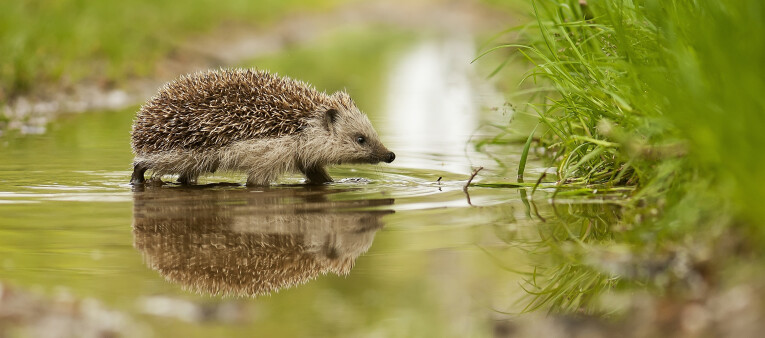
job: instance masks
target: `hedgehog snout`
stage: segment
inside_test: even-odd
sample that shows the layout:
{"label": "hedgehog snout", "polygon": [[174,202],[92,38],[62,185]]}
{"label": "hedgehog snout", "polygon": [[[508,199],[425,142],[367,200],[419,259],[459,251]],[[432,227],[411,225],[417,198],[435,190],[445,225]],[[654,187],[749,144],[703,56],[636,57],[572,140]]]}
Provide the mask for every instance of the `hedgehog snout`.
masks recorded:
{"label": "hedgehog snout", "polygon": [[395,153],[391,152],[390,151],[387,155],[387,158],[385,158],[384,162],[388,163],[392,163],[395,159],[396,158]]}

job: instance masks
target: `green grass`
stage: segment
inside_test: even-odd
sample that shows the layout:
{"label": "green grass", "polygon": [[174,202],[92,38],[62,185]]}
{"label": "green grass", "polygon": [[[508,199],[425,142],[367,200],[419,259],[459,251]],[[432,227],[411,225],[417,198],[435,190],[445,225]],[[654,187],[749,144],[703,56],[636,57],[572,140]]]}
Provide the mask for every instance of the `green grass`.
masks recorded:
{"label": "green grass", "polygon": [[[583,7],[578,0],[536,0],[531,3],[535,21],[516,30],[511,42],[488,49],[486,53],[524,56],[533,66],[524,79],[525,83],[533,82],[536,87],[521,113],[538,116],[539,126],[532,139],[546,148],[545,156],[557,167],[556,186],[562,191],[576,191],[580,196],[601,187],[635,186],[621,217],[615,221],[622,229],[608,245],[626,245],[635,256],[682,251],[693,245],[711,245],[725,234],[734,233],[750,253],[716,252],[718,261],[736,260],[735,255],[761,254],[765,235],[765,209],[758,205],[765,196],[765,157],[760,152],[765,143],[765,73],[765,5],[757,0],[742,0],[733,2],[657,0],[590,1]],[[592,244],[608,247],[600,242],[590,243],[585,239],[574,242],[587,245],[578,251],[592,253]],[[561,284],[554,277],[572,266],[565,266],[547,275],[553,286]],[[538,294],[534,301],[561,307],[554,299]],[[552,247],[560,247],[574,237],[546,242]],[[582,287],[584,281],[603,281],[582,277],[574,289]],[[520,177],[525,163],[521,161],[519,172]],[[711,279],[723,277],[713,273]]]}
{"label": "green grass", "polygon": [[278,1],[274,0],[258,1],[235,0],[229,1],[194,0],[190,1],[157,1],[141,0],[125,2],[112,1],[65,0],[61,1],[44,0],[40,1],[0,1],[0,102],[20,94],[40,89],[41,84],[67,85],[86,80],[96,81],[108,84],[118,82],[129,76],[142,76],[152,74],[157,60],[166,56],[183,41],[195,35],[207,32],[224,23],[236,23],[258,27],[278,19],[289,11],[321,9],[338,2],[334,0],[324,0],[312,3],[296,0]]}

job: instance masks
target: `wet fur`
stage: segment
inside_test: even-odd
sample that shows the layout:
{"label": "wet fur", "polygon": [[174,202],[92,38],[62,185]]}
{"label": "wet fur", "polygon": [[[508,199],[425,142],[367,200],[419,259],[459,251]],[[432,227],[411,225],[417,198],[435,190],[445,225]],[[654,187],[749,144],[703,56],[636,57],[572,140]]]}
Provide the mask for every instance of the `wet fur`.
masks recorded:
{"label": "wet fur", "polygon": [[[263,107],[263,100],[258,101],[258,109],[247,104],[257,101],[257,97],[249,101],[239,99],[239,104],[228,108],[250,111],[250,116],[238,119],[220,118],[228,112],[206,110],[204,105],[194,108],[193,114],[174,111],[195,104],[192,97],[185,96],[191,103],[184,103],[174,99],[171,105],[163,106],[162,100],[169,100],[167,92],[179,92],[172,84],[167,86],[139,112],[133,131],[134,171],[131,181],[134,185],[143,183],[144,172],[152,169],[152,178],[168,174],[178,174],[180,183],[193,184],[202,175],[218,171],[246,172],[248,185],[267,185],[285,173],[302,172],[313,185],[332,181],[325,169],[326,165],[346,163],[375,163],[392,160],[394,155],[383,146],[367,117],[361,113],[347,94],[340,92],[330,95],[318,92],[304,83],[282,78],[282,82],[273,79],[269,73],[244,70],[221,70],[220,72],[236,72],[234,76],[225,73],[217,86],[224,85],[227,77],[237,79],[228,90],[218,91],[218,95],[254,95],[253,91],[241,85],[242,77],[270,77],[266,83],[279,83],[279,90],[286,91],[276,101],[290,101],[289,94],[303,95],[296,99],[305,101],[306,92],[317,104],[300,103],[297,107],[311,111],[274,112],[275,107]],[[237,135],[225,134],[226,126],[210,126],[210,122],[237,124]],[[204,81],[191,76],[182,78],[182,85],[205,85]],[[162,123],[172,123],[185,127],[180,130],[170,128]],[[365,144],[358,144],[355,139],[360,135],[366,138]],[[211,78],[209,73],[198,73],[196,77]],[[260,90],[273,95],[274,88]],[[264,82],[251,80],[253,86]],[[210,130],[225,130],[221,134]],[[286,117],[280,121],[267,120]],[[249,129],[249,134],[240,132]],[[291,106],[287,102],[281,106]],[[194,131],[192,125],[198,126]]]}

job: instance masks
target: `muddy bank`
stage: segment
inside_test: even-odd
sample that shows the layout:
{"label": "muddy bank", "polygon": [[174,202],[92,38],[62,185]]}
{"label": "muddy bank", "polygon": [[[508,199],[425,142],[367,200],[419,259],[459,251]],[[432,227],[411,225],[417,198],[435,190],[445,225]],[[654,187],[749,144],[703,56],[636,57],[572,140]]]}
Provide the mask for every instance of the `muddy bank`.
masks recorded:
{"label": "muddy bank", "polygon": [[106,308],[102,303],[94,299],[79,299],[63,291],[51,298],[39,295],[26,290],[22,290],[0,282],[0,337],[11,336],[56,337],[80,337],[143,336],[147,335],[148,328],[135,322],[131,317],[124,313]]}
{"label": "muddy bank", "polygon": [[180,43],[168,57],[155,66],[154,76],[146,78],[132,78],[117,86],[95,79],[71,86],[41,85],[35,93],[25,96],[13,98],[2,109],[0,116],[0,136],[4,131],[17,130],[22,134],[45,134],[47,124],[59,114],[103,110],[117,110],[142,103],[155,92],[157,87],[181,74],[216,67],[234,66],[246,60],[278,53],[288,48],[312,42],[322,36],[347,29],[379,26],[401,30],[447,34],[461,34],[492,33],[513,24],[509,15],[472,1],[411,3],[378,1],[346,5],[324,13],[297,13],[289,15],[276,24],[264,29],[257,29],[242,25],[230,25],[222,27],[203,37]]}
{"label": "muddy bank", "polygon": [[636,294],[625,312],[607,317],[584,315],[554,315],[532,314],[526,315],[522,320],[504,319],[496,321],[494,329],[495,337],[685,337],[758,337],[763,326],[760,320],[763,309],[761,285],[748,285],[744,284],[723,290],[717,290],[700,299],[684,300],[669,298],[658,299],[646,294]]}

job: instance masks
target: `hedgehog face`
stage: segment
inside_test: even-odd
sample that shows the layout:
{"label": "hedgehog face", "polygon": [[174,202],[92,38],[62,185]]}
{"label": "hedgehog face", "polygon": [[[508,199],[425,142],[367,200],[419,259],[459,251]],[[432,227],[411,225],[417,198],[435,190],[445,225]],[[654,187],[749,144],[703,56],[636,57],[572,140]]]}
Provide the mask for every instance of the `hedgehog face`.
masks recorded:
{"label": "hedgehog face", "polygon": [[375,164],[381,162],[391,163],[395,158],[395,154],[386,148],[381,142],[377,134],[366,115],[362,113],[353,104],[349,107],[340,107],[340,109],[331,108],[326,111],[326,125],[333,141],[337,144],[333,155],[336,156],[333,160],[337,163],[368,163]]}
{"label": "hedgehog face", "polygon": [[312,113],[313,118],[302,132],[301,143],[298,156],[302,166],[326,165],[350,163],[367,163],[392,162],[395,158],[395,154],[386,148],[381,142],[377,134],[366,115],[361,112],[346,93],[340,92],[330,96],[327,104],[321,106]]}

